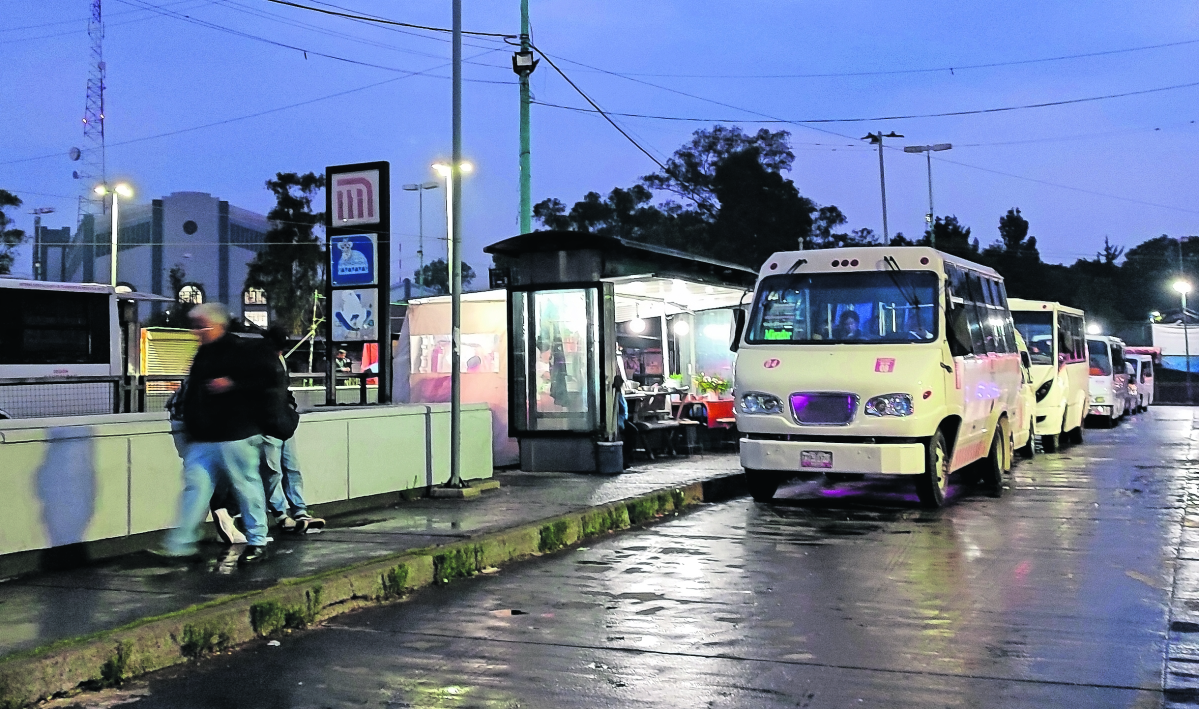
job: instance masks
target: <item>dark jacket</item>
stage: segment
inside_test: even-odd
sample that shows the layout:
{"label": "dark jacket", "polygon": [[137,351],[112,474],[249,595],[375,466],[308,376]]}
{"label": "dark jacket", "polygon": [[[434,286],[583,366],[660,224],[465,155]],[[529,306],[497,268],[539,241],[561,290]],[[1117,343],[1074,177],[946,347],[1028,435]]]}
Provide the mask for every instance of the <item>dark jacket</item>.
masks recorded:
{"label": "dark jacket", "polygon": [[[252,345],[227,332],[218,340],[200,347],[193,361],[183,404],[183,419],[187,433],[193,440],[210,442],[241,440],[262,433],[259,423],[264,405],[264,392],[273,382],[275,375],[271,361],[265,357],[261,347]],[[235,385],[229,390],[220,394],[208,391],[208,382],[221,377],[231,378]]]}
{"label": "dark jacket", "polygon": [[271,376],[264,392],[264,407],[260,424],[263,434],[284,440],[292,437],[299,423],[299,417],[297,403],[289,388],[290,378],[285,361],[269,344],[262,344],[262,356],[269,360]]}

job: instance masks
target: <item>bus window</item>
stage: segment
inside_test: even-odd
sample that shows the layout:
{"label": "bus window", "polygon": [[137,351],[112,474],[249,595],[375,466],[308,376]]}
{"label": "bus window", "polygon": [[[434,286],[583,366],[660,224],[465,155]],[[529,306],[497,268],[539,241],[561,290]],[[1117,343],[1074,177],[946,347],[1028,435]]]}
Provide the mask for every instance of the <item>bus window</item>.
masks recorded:
{"label": "bus window", "polygon": [[974,354],[981,355],[991,351],[987,346],[987,338],[984,333],[979,311],[982,310],[982,316],[985,317],[985,308],[974,303],[965,303],[963,306],[966,312],[966,317],[972,344],[972,350]]}
{"label": "bus window", "polygon": [[930,342],[936,340],[937,330],[936,305],[939,278],[933,272],[856,272],[776,275],[765,278],[760,283],[746,339],[749,344],[783,343],[874,342]]}
{"label": "bus window", "polygon": [[1012,314],[1017,328],[1026,342],[1032,363],[1036,365],[1054,365],[1053,318],[1053,313],[1048,311],[1017,311]]}
{"label": "bus window", "polygon": [[106,294],[0,288],[0,364],[23,365],[68,364],[103,364],[109,362],[109,300]]}
{"label": "bus window", "polygon": [[1098,340],[1088,340],[1087,343],[1090,354],[1089,358],[1090,376],[1110,376],[1113,372],[1111,357],[1110,359],[1107,345],[1104,341]]}
{"label": "bus window", "polygon": [[1005,325],[1005,338],[1007,346],[1008,353],[1018,353],[1018,348],[1015,337],[1015,325],[1009,311],[1004,315]]}
{"label": "bus window", "polygon": [[1112,356],[1112,368],[1118,373],[1124,371],[1125,358],[1124,357],[1123,348],[1118,346],[1111,346]]}
{"label": "bus window", "polygon": [[1140,382],[1144,382],[1153,378],[1153,365],[1152,360],[1146,360],[1142,362]]}

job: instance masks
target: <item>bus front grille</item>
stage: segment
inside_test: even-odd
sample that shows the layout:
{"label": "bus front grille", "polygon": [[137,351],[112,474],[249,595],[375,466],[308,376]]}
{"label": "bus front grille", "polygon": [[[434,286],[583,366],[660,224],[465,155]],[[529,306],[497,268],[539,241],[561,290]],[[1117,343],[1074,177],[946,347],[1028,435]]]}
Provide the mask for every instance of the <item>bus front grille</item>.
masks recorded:
{"label": "bus front grille", "polygon": [[802,425],[847,425],[854,420],[859,400],[855,394],[839,392],[824,392],[818,393],[800,392],[790,395],[790,405],[796,422]]}

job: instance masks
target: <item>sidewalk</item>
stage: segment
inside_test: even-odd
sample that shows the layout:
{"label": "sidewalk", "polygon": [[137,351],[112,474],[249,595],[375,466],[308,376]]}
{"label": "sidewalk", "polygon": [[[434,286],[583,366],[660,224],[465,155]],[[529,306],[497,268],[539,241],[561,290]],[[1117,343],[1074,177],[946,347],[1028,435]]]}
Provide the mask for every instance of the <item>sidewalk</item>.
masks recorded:
{"label": "sidewalk", "polygon": [[[506,559],[526,555],[501,538],[507,532],[556,517],[656,493],[668,492],[741,474],[736,454],[710,454],[648,463],[615,476],[502,471],[495,476],[502,487],[465,500],[423,498],[386,509],[370,510],[331,519],[324,533],[295,537],[276,532],[271,557],[261,564],[239,568],[223,546],[212,544],[203,549],[212,556],[205,563],[164,563],[141,553],[80,569],[29,576],[0,583],[0,662],[30,657],[30,651],[60,641],[67,641],[203,605],[208,606],[289,583],[290,579],[336,574],[409,552],[436,555],[437,548],[497,535],[511,548]],[[690,495],[688,503],[704,499],[701,491]],[[586,536],[579,524],[572,539]],[[473,553],[481,559],[485,551],[477,544]],[[7,699],[0,683],[0,704]],[[672,506],[681,506],[682,494]]]}

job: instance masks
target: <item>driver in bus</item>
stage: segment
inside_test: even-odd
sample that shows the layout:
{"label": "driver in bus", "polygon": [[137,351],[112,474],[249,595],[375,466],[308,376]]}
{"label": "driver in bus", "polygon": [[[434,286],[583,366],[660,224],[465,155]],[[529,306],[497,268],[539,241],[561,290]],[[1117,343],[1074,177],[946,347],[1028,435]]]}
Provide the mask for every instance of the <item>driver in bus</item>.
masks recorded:
{"label": "driver in bus", "polygon": [[838,320],[838,324],[833,331],[833,338],[837,340],[861,340],[866,339],[864,333],[860,328],[860,317],[854,310],[846,310],[840,316]]}

